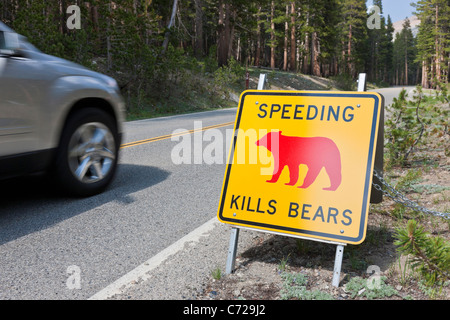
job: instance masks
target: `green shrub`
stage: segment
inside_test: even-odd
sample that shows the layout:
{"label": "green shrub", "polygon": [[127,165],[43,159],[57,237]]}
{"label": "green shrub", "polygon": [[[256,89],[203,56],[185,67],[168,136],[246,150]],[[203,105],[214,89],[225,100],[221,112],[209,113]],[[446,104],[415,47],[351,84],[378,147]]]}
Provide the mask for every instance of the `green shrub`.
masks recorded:
{"label": "green shrub", "polygon": [[308,279],[306,275],[299,273],[294,273],[282,272],[281,276],[283,280],[283,287],[280,293],[283,300],[293,299],[308,300],[334,300],[333,296],[325,292],[318,290],[307,290]]}
{"label": "green shrub", "polygon": [[397,240],[393,243],[398,246],[397,250],[403,255],[408,256],[410,266],[418,273],[428,286],[443,286],[450,278],[449,269],[450,271],[450,244],[441,237],[432,237],[429,233],[425,232],[423,227],[419,226],[415,220],[409,220],[406,227],[398,227],[394,236]]}
{"label": "green shrub", "polygon": [[351,297],[354,298],[358,296],[361,297],[365,297],[368,299],[378,299],[392,296],[398,294],[398,293],[394,288],[389,285],[385,283],[387,277],[380,277],[377,285],[368,286],[368,280],[360,277],[352,277],[345,287],[345,290],[350,293]]}

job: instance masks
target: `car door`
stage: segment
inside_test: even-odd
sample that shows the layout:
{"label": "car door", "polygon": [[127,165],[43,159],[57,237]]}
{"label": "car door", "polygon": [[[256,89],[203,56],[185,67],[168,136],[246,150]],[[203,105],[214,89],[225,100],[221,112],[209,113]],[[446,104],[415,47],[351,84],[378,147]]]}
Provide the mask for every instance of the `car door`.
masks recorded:
{"label": "car door", "polygon": [[37,148],[37,132],[39,100],[42,94],[39,89],[39,74],[43,75],[38,62],[23,56],[8,55],[4,55],[0,57],[0,157],[35,151]]}

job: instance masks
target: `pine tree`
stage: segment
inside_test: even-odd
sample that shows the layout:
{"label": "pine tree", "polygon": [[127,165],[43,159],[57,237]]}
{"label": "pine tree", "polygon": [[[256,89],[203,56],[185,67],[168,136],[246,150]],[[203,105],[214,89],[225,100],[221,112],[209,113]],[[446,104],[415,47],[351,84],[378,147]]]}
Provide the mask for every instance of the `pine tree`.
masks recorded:
{"label": "pine tree", "polygon": [[448,83],[450,74],[450,4],[448,0],[420,0],[415,4],[416,10],[416,14],[421,22],[417,39],[418,43],[418,54],[417,61],[422,64],[422,86],[426,88],[432,87],[437,89],[443,81]]}
{"label": "pine tree", "polygon": [[416,77],[416,62],[415,64],[416,49],[415,38],[414,38],[410,27],[410,23],[408,19],[406,19],[403,25],[403,28],[401,32],[397,34],[394,43],[394,52],[395,58],[394,58],[396,85],[408,85],[416,83],[415,75]]}
{"label": "pine tree", "polygon": [[382,3],[381,0],[374,0],[372,4],[380,9],[380,28],[373,28],[368,30],[368,42],[369,50],[366,62],[366,69],[368,73],[368,81],[387,84],[392,80],[391,69],[392,71],[393,47],[393,33],[394,31],[392,22],[390,16],[387,17],[387,23],[383,13]]}
{"label": "pine tree", "polygon": [[340,27],[341,31],[341,44],[342,48],[341,59],[341,73],[346,73],[355,78],[357,74],[364,71],[364,65],[368,49],[367,46],[367,12],[366,1],[362,0],[341,0],[342,12]]}
{"label": "pine tree", "polygon": [[[384,34],[385,20],[382,16],[380,20],[380,28],[373,28],[368,30],[368,43],[370,50],[368,54],[367,64],[368,80],[372,82],[377,82],[379,79],[379,67],[381,55],[380,56],[382,38]],[[379,8],[381,14],[383,13],[382,8],[382,0],[373,0],[373,5]],[[378,12],[378,10],[374,12]]]}
{"label": "pine tree", "polygon": [[382,44],[384,51],[383,55],[384,59],[384,68],[383,72],[384,76],[383,81],[388,84],[392,83],[393,75],[392,68],[393,70],[393,50],[394,52],[393,43],[393,39],[394,29],[392,21],[390,16],[388,14],[388,17]]}

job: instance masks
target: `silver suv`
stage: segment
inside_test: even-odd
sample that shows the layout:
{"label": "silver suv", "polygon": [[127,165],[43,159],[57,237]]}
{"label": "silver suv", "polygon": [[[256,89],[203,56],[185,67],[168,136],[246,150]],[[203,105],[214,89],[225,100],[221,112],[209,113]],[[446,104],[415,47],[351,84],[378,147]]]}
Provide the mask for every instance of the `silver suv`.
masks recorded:
{"label": "silver suv", "polygon": [[115,80],[107,76],[94,72],[76,64],[41,52],[0,21],[0,178],[45,171],[49,172],[63,188],[77,196],[89,196],[102,192],[112,180],[118,160],[124,116],[124,104]]}

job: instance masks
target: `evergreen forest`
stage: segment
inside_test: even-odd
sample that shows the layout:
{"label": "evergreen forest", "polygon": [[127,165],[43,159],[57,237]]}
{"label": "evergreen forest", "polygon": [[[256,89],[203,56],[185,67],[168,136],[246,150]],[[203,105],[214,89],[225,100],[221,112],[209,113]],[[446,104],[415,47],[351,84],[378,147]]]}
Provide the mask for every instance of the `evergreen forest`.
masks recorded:
{"label": "evergreen forest", "polygon": [[[328,78],[333,77],[354,81],[359,73],[367,73],[367,80],[379,86],[400,85],[420,85],[425,88],[438,88],[450,80],[450,0],[419,0],[414,3],[415,13],[420,21],[418,34],[414,37],[409,21],[405,20],[401,32],[394,34],[392,17],[384,14],[381,0],[205,0],[121,0],[117,1],[95,0],[84,1],[78,0],[0,0],[0,20],[26,37],[39,49],[49,54],[59,56],[111,75],[117,79],[128,102],[135,106],[143,105],[145,101],[170,101],[171,96],[188,92],[198,93],[202,90],[218,93],[221,82],[233,81],[233,77],[244,80],[245,69],[257,67]],[[79,12],[68,10],[71,5],[78,6]]]}

